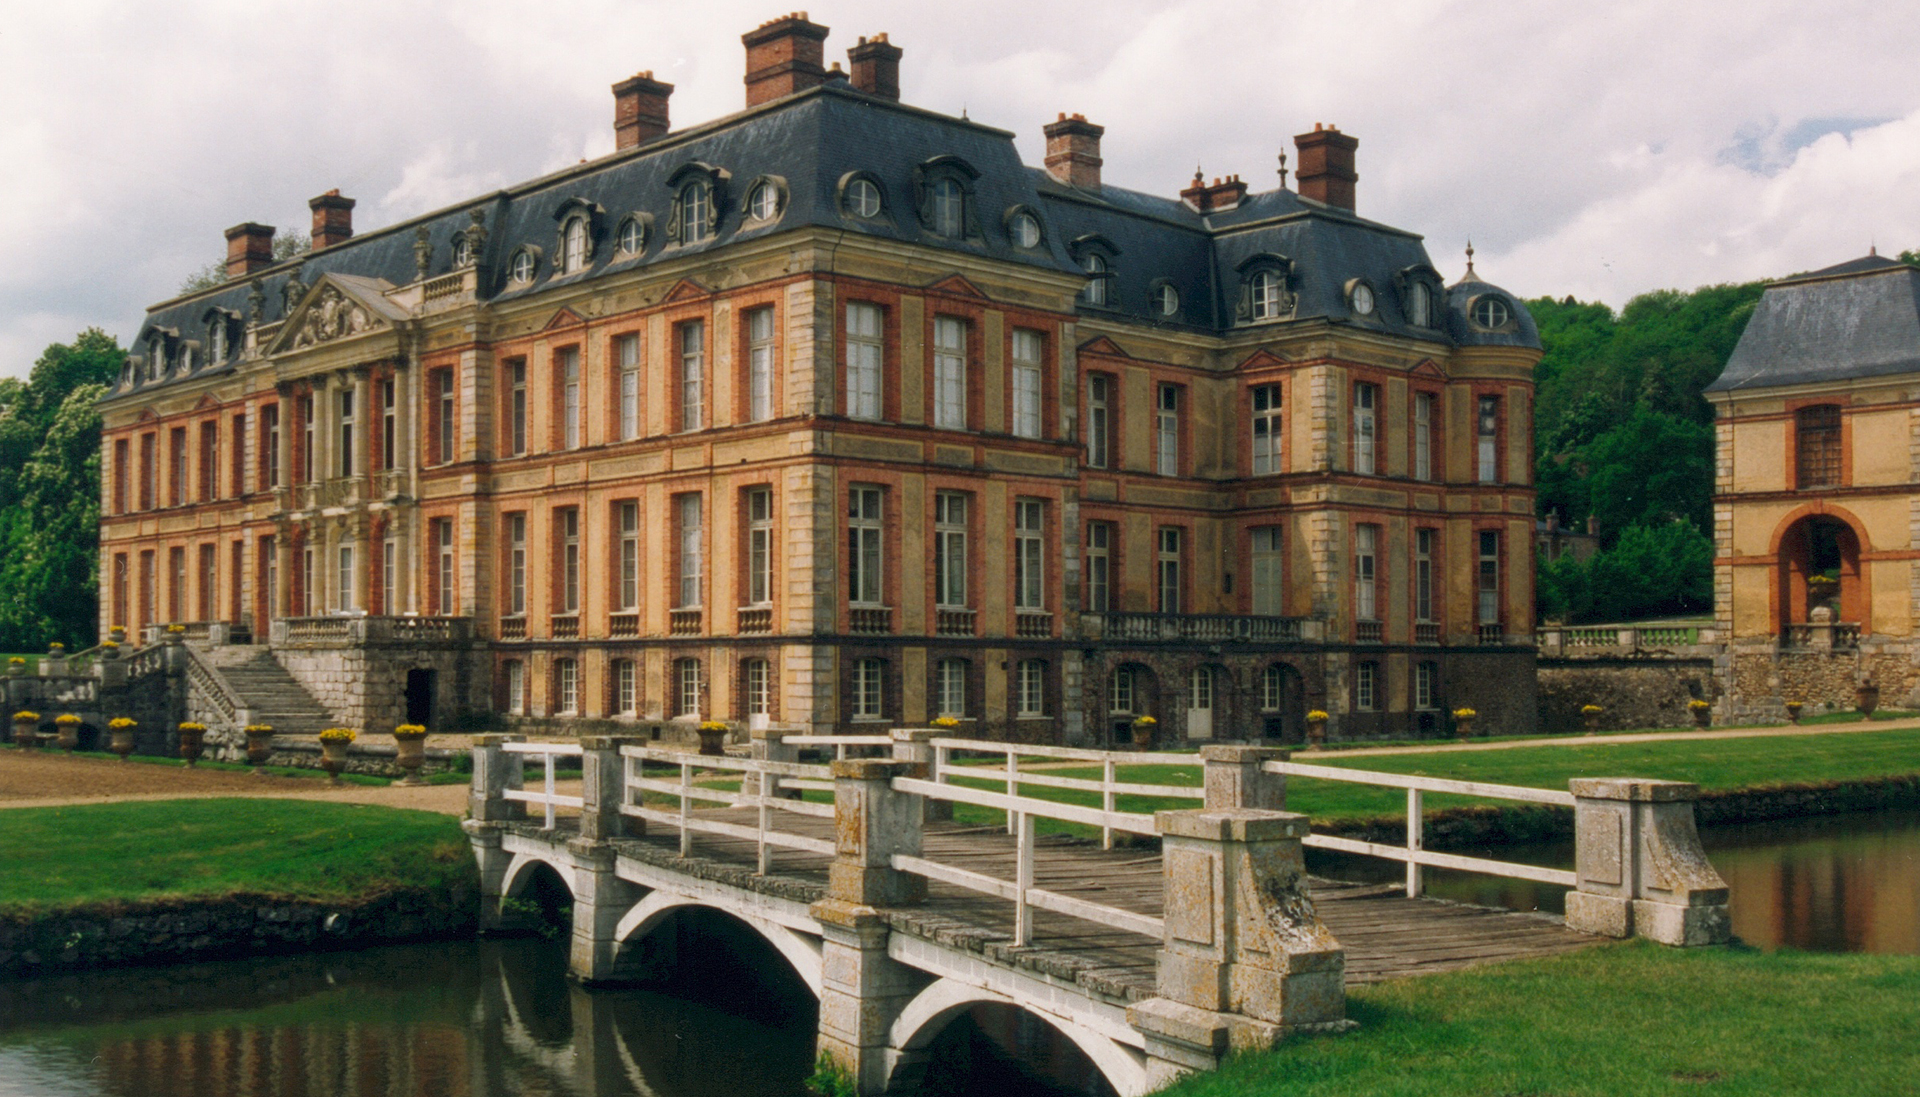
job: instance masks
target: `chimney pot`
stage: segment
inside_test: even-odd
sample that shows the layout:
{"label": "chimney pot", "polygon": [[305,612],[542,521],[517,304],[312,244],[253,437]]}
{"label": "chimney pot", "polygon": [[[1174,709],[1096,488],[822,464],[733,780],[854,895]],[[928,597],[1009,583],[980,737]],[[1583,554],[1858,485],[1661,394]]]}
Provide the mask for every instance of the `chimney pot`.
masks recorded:
{"label": "chimney pot", "polygon": [[895,101],[900,99],[899,68],[903,50],[890,44],[884,32],[870,38],[862,38],[857,45],[848,51],[852,87],[864,93]]}
{"label": "chimney pot", "polygon": [[255,223],[243,223],[225,230],[225,235],[228,246],[226,273],[229,279],[237,279],[273,263],[272,242],[275,232],[274,227]]}
{"label": "chimney pot", "polygon": [[829,32],[829,28],[809,22],[806,12],[795,12],[783,18],[771,21],[741,37],[746,49],[746,106],[751,107],[820,85],[826,78],[823,43]]}
{"label": "chimney pot", "polygon": [[628,149],[657,139],[669,133],[669,99],[675,86],[655,80],[650,69],[611,86],[615,105],[614,125],[617,149]]}
{"label": "chimney pot", "polygon": [[1340,132],[1337,128],[1316,123],[1313,133],[1296,136],[1295,141],[1298,159],[1296,184],[1300,196],[1353,212],[1356,207],[1355,190],[1357,175],[1355,168],[1355,152],[1357,139]]}
{"label": "chimney pot", "polygon": [[342,197],[339,190],[335,188],[309,201],[312,217],[311,246],[315,252],[344,242],[353,236],[352,211],[356,203],[354,199]]}
{"label": "chimney pot", "polygon": [[1055,179],[1079,189],[1097,191],[1101,188],[1101,168],[1100,143],[1105,128],[1087,121],[1082,114],[1074,114],[1070,119],[1063,114],[1059,120],[1044,127],[1046,142],[1045,167]]}

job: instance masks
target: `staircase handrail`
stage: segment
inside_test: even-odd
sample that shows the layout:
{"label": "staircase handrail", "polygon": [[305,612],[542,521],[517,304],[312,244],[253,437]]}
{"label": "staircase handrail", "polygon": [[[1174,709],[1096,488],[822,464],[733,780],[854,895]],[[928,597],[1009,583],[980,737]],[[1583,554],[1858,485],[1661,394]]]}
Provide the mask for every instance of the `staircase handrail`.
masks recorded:
{"label": "staircase handrail", "polygon": [[224,716],[229,726],[237,729],[246,725],[249,706],[214,664],[201,652],[189,645],[180,645],[187,653],[187,675],[191,689],[201,691],[210,703]]}

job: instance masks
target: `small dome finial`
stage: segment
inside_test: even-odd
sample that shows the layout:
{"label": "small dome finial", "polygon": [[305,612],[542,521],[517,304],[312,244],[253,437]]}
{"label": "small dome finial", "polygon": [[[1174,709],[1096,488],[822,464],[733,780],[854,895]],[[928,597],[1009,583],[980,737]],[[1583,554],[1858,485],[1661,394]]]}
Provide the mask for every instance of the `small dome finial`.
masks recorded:
{"label": "small dome finial", "polygon": [[1473,259],[1475,250],[1469,237],[1465,251],[1467,262],[1467,275],[1471,277],[1474,273],[1474,263]]}
{"label": "small dome finial", "polygon": [[1288,173],[1287,162],[1287,155],[1284,150],[1278,154],[1279,168],[1280,189],[1284,190],[1287,189],[1287,177]]}

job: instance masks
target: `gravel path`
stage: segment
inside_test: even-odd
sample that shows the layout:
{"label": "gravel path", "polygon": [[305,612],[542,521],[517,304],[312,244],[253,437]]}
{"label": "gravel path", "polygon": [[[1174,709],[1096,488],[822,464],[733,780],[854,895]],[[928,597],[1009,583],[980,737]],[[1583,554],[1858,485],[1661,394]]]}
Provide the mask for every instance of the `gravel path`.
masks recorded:
{"label": "gravel path", "polygon": [[146,800],[233,797],[292,798],[381,805],[463,815],[467,807],[467,784],[414,787],[346,785],[332,787],[321,777],[255,776],[249,773],[195,769],[86,757],[69,757],[57,752],[0,750],[0,809]]}

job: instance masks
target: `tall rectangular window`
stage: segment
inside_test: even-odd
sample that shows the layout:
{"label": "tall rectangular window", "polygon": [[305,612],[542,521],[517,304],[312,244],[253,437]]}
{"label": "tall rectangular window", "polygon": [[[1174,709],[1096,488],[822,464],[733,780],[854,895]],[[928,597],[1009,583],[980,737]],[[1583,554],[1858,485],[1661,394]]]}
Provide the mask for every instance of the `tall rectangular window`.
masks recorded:
{"label": "tall rectangular window", "polygon": [[578,507],[568,507],[557,510],[554,515],[558,570],[557,611],[563,614],[579,613],[581,598],[580,573],[580,513]]}
{"label": "tall rectangular window", "polygon": [[518,456],[528,452],[528,421],[529,409],[527,383],[527,367],[524,359],[513,359],[506,364],[507,388],[508,455]]}
{"label": "tall rectangular window", "polygon": [[381,440],[381,468],[386,471],[398,468],[398,390],[397,381],[388,378],[380,383],[382,429]]}
{"label": "tall rectangular window", "polygon": [[1352,428],[1352,472],[1372,475],[1377,469],[1377,408],[1378,388],[1374,384],[1361,382],[1353,385]]}
{"label": "tall rectangular window", "polygon": [[1496,625],[1501,622],[1500,603],[1500,534],[1495,531],[1480,531],[1477,536],[1478,553],[1477,568],[1477,592],[1478,622],[1482,625]]}
{"label": "tall rectangular window", "polygon": [[229,605],[226,619],[231,623],[237,625],[244,621],[244,596],[245,546],[243,541],[235,540],[230,545],[228,571]]}
{"label": "tall rectangular window", "polygon": [[131,606],[129,559],[127,553],[115,553],[112,560],[111,624],[123,627],[128,623]]}
{"label": "tall rectangular window", "polygon": [[199,477],[198,500],[204,502],[219,499],[218,421],[201,423],[199,442]]}
{"label": "tall rectangular window", "polygon": [[506,613],[510,616],[523,616],[526,612],[527,546],[527,521],[525,513],[514,513],[506,516],[506,527],[508,547],[507,572],[507,598]]}
{"label": "tall rectangular window", "polygon": [[1436,708],[1438,668],[1437,662],[1423,661],[1415,664],[1414,685],[1414,707],[1419,710],[1430,710]]}
{"label": "tall rectangular window", "polygon": [[209,543],[199,546],[199,564],[196,619],[203,621],[214,621],[218,616],[216,605],[217,593],[217,550],[214,544]]}
{"label": "tall rectangular window", "polygon": [[848,587],[850,603],[879,606],[883,599],[882,576],[883,557],[882,490],[877,487],[854,486],[849,492],[848,526],[849,530]]}
{"label": "tall rectangular window", "polygon": [[1429,393],[1415,393],[1413,407],[1413,475],[1416,480],[1429,481],[1434,479],[1432,464],[1434,407],[1435,397]]}
{"label": "tall rectangular window", "polygon": [[1178,476],[1180,471],[1180,389],[1173,385],[1160,385],[1156,397],[1156,472],[1164,476]]}
{"label": "tall rectangular window", "polygon": [[619,555],[618,609],[623,612],[636,612],[639,606],[640,560],[639,504],[636,500],[618,503]]}
{"label": "tall rectangular window", "polygon": [[317,417],[314,397],[310,393],[296,399],[296,410],[299,417],[300,432],[299,441],[300,448],[298,478],[301,482],[310,483],[320,479],[320,472],[317,466]]}
{"label": "tall rectangular window", "polygon": [[282,478],[280,451],[281,433],[280,408],[278,404],[269,404],[261,408],[262,425],[262,451],[260,460],[263,489],[271,489],[280,486]]}
{"label": "tall rectangular window", "polygon": [[382,598],[383,612],[388,615],[396,615],[400,612],[399,569],[400,564],[399,539],[396,535],[388,535],[384,540],[382,546]]}
{"label": "tall rectangular window", "polygon": [[1354,616],[1357,621],[1378,621],[1377,588],[1377,554],[1379,527],[1367,523],[1355,526],[1354,537]]}
{"label": "tall rectangular window", "polygon": [[772,493],[770,489],[758,488],[746,491],[747,543],[747,586],[748,604],[765,605],[771,603],[773,590],[774,532]]}
{"label": "tall rectangular window", "polygon": [[1044,504],[1039,499],[1015,499],[1014,506],[1014,603],[1016,609],[1044,610]]}
{"label": "tall rectangular window", "polygon": [[186,596],[188,581],[188,568],[185,549],[181,547],[174,547],[169,550],[169,561],[168,622],[183,622],[186,618]]}
{"label": "tall rectangular window", "polygon": [[259,539],[264,591],[260,600],[264,605],[267,617],[271,619],[281,617],[284,608],[280,602],[279,585],[279,567],[277,543],[274,537],[266,536]]}
{"label": "tall rectangular window", "polygon": [[1283,527],[1271,526],[1252,529],[1251,538],[1251,589],[1252,614],[1268,616],[1281,616],[1284,612]]}
{"label": "tall rectangular window", "polygon": [[1113,535],[1113,524],[1102,521],[1087,522],[1086,581],[1085,612],[1106,613],[1111,607],[1111,555]]}
{"label": "tall rectangular window", "polygon": [[1800,408],[1795,411],[1795,443],[1796,487],[1801,489],[1839,485],[1842,477],[1842,426],[1841,409],[1838,405],[1826,404]]}
{"label": "tall rectangular window", "polygon": [[560,658],[554,662],[555,678],[554,708],[557,714],[574,714],[579,711],[578,696],[578,663],[572,658]]}
{"label": "tall rectangular window", "polygon": [[1429,528],[1415,529],[1414,590],[1414,614],[1416,621],[1429,622],[1435,620],[1435,606],[1433,580],[1433,567],[1436,530]]}
{"label": "tall rectangular window", "polygon": [[704,408],[705,346],[703,321],[693,320],[679,326],[680,429],[685,432],[704,428]]}
{"label": "tall rectangular window", "polygon": [[231,420],[229,474],[229,486],[231,495],[236,498],[244,496],[247,492],[246,480],[247,464],[246,456],[247,438],[247,415],[243,412],[234,415]]}
{"label": "tall rectangular window", "polygon": [[956,492],[938,492],[935,497],[934,565],[936,606],[955,608],[965,607],[968,603],[968,495]]}
{"label": "tall rectangular window", "polygon": [[883,356],[883,318],[881,308],[871,304],[854,302],[847,305],[846,412],[851,418],[878,419],[882,416],[881,380]]}
{"label": "tall rectangular window", "polygon": [[769,661],[755,658],[744,661],[745,695],[748,716],[770,716],[772,712],[772,685]]}
{"label": "tall rectangular window", "polygon": [[555,356],[555,372],[559,386],[561,421],[561,443],[564,449],[571,450],[579,448],[582,443],[582,392],[580,354],[578,346],[558,349]]}
{"label": "tall rectangular window", "polygon": [[615,715],[628,716],[637,715],[637,704],[638,696],[636,667],[634,661],[629,659],[614,660],[613,668],[614,686],[613,707]]}
{"label": "tall rectangular window", "polygon": [[1477,480],[1484,485],[1500,482],[1497,464],[1498,452],[1498,433],[1500,402],[1498,397],[1482,396],[1477,400],[1476,431],[1476,458]]}
{"label": "tall rectangular window", "polygon": [[934,378],[934,426],[946,429],[965,430],[967,424],[966,329],[962,320],[949,317],[937,317],[935,321]]}
{"label": "tall rectangular window", "polygon": [[751,310],[747,313],[748,343],[748,378],[749,400],[748,417],[750,421],[762,421],[772,418],[774,413],[774,311],[770,306]]}
{"label": "tall rectangular window", "polygon": [[1282,471],[1282,447],[1283,429],[1280,385],[1260,385],[1251,389],[1252,417],[1252,455],[1251,470],[1254,475],[1267,475]]}
{"label": "tall rectangular window", "polygon": [[436,449],[434,457],[437,463],[451,463],[455,458],[455,393],[453,372],[450,368],[434,371]]}
{"label": "tall rectangular window", "polygon": [[877,719],[883,717],[883,702],[884,662],[878,659],[859,659],[855,661],[849,709],[852,719]]}
{"label": "tall rectangular window", "polygon": [[1158,531],[1157,576],[1159,612],[1166,614],[1182,613],[1182,530],[1176,527],[1163,527]]}
{"label": "tall rectangular window", "polygon": [[676,608],[692,608],[702,605],[703,552],[704,548],[702,498],[699,493],[687,493],[676,497],[679,557]]}
{"label": "tall rectangular window", "polygon": [[1016,716],[1022,718],[1040,718],[1046,715],[1045,696],[1045,663],[1040,660],[1022,660],[1017,667],[1016,695],[1017,699]]}
{"label": "tall rectangular window", "polygon": [[172,506],[184,505],[187,501],[188,461],[187,432],[183,426],[170,431],[170,472],[169,499]]}
{"label": "tall rectangular window", "polygon": [[1040,438],[1042,423],[1042,385],[1043,339],[1039,332],[1026,329],[1014,329],[1011,340],[1012,356],[1012,433],[1023,438]]}
{"label": "tall rectangular window", "polygon": [[935,717],[965,718],[966,714],[966,695],[967,661],[959,659],[942,659],[936,665],[935,698]]}
{"label": "tall rectangular window", "polygon": [[355,390],[350,387],[337,392],[339,454],[337,463],[339,477],[350,477],[354,475],[354,458],[356,417]]}
{"label": "tall rectangular window", "polygon": [[298,557],[295,578],[296,586],[294,602],[296,614],[300,616],[315,615],[317,610],[322,608],[317,590],[318,576],[315,563],[316,551],[311,543],[302,544]]}
{"label": "tall rectangular window", "polygon": [[1355,708],[1360,711],[1375,711],[1378,707],[1378,689],[1379,663],[1367,661],[1355,664]]}
{"label": "tall rectangular window", "polygon": [[675,661],[675,715],[685,717],[696,717],[701,713],[703,686],[700,663],[697,659],[685,658]]}
{"label": "tall rectangular window", "polygon": [[159,475],[156,450],[157,444],[157,434],[147,433],[140,436],[140,492],[139,505],[142,510],[152,509],[158,505],[159,493],[158,489]]}
{"label": "tall rectangular window", "polygon": [[454,522],[450,519],[437,519],[435,523],[436,571],[436,600],[435,611],[442,616],[453,616],[456,612],[455,589],[454,534]]}
{"label": "tall rectangular window", "polygon": [[507,707],[510,715],[524,715],[526,711],[525,664],[517,659],[505,663],[507,690]]}
{"label": "tall rectangular window", "polygon": [[351,613],[357,608],[354,549],[351,544],[342,544],[337,547],[336,609],[340,613]]}
{"label": "tall rectangular window", "polygon": [[[127,438],[115,439],[114,446],[112,497],[111,505],[114,514],[126,514],[129,507],[129,494],[131,479],[131,472],[129,468],[131,447]],[[123,624],[126,619],[122,616],[114,619]]]}
{"label": "tall rectangular window", "polygon": [[1087,464],[1094,468],[1108,468],[1111,460],[1111,408],[1110,403],[1111,381],[1106,375],[1090,374],[1088,381]]}
{"label": "tall rectangular window", "polygon": [[619,436],[622,441],[640,438],[640,389],[641,369],[639,357],[639,334],[625,334],[614,339],[614,355],[618,370],[619,416]]}

